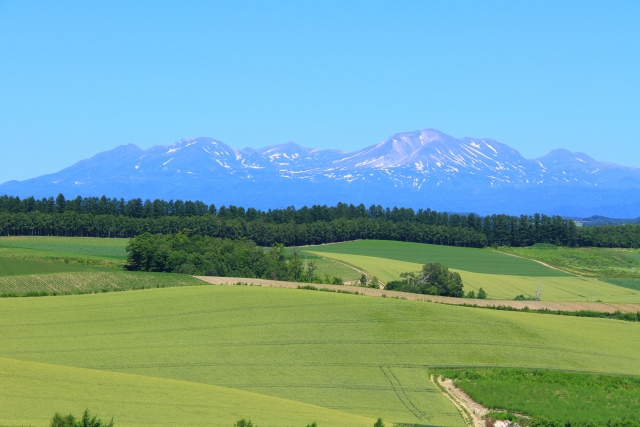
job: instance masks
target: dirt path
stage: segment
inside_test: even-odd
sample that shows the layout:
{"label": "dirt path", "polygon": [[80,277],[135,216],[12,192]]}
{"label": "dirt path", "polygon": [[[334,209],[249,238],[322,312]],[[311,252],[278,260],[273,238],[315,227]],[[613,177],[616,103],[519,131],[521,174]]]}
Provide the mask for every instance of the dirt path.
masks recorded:
{"label": "dirt path", "polygon": [[640,311],[640,304],[624,304],[589,302],[566,302],[532,301],[492,300],[469,299],[426,295],[359,287],[358,286],[334,285],[278,281],[258,279],[205,276],[195,276],[197,278],[214,285],[234,285],[239,283],[256,286],[287,288],[298,288],[298,286],[312,286],[319,289],[341,290],[376,297],[384,297],[433,302],[454,305],[475,304],[482,307],[489,306],[506,306],[518,309],[523,309],[527,307],[532,310],[544,309],[568,311],[575,311],[586,310],[612,313],[618,310],[624,313],[635,313]]}
{"label": "dirt path", "polygon": [[430,379],[456,407],[461,414],[466,424],[471,427],[484,427],[485,423],[482,417],[488,413],[488,409],[473,400],[463,391],[455,386],[450,379],[443,380],[442,377],[435,379],[431,374]]}

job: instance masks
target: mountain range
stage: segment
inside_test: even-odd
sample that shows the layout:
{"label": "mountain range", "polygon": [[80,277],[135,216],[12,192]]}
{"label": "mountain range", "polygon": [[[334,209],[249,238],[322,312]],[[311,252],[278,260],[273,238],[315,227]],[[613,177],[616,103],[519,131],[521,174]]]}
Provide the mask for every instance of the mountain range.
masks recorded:
{"label": "mountain range", "polygon": [[58,172],[22,181],[10,181],[0,185],[0,194],[46,197],[63,193],[67,197],[104,195],[124,198],[201,200],[209,203],[270,208],[343,202],[424,208],[461,212],[522,214],[536,212],[574,216],[604,215],[615,217],[637,217],[640,212],[640,169],[595,160],[586,154],[557,149],[537,159],[526,159],[516,150],[493,139],[468,137],[457,139],[432,128],[396,134],[376,144],[351,153],[330,149],[322,150],[303,147],[292,142],[256,149],[236,149],[218,140],[206,137],[182,139],[170,145],[158,145],[146,150],[132,144],[120,146],[77,163]]}

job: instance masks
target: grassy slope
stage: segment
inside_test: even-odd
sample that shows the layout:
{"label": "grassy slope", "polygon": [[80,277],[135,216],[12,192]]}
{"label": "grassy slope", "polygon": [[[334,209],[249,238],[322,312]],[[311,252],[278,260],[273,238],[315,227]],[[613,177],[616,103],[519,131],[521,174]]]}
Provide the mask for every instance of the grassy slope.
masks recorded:
{"label": "grassy slope", "polygon": [[371,426],[375,420],[342,412],[301,403],[218,386],[96,370],[92,370],[0,358],[0,375],[2,382],[0,389],[0,423],[4,425],[24,425],[45,426],[55,412],[80,414],[87,407],[106,421],[113,416],[116,425],[120,427],[135,426],[230,426],[240,418],[248,418],[262,425],[272,425],[303,426],[315,420],[322,426],[346,425],[353,426]]}
{"label": "grassy slope", "polygon": [[529,276],[562,277],[568,274],[543,266],[538,263],[501,254],[491,250],[476,249],[403,242],[372,240],[357,241],[335,244],[306,247],[304,249],[312,252],[335,253],[375,257],[421,264],[432,262],[439,262],[450,268],[478,273]]}
{"label": "grassy slope", "polygon": [[640,278],[640,250],[634,249],[583,248],[568,248],[564,247],[550,248],[524,247],[526,248],[498,248],[499,251],[516,255],[527,258],[541,261],[558,268],[587,277],[605,277]]}
{"label": "grassy slope", "polygon": [[[471,309],[420,302],[297,290],[255,287],[202,286],[64,297],[0,300],[0,357],[217,385],[303,402],[371,418],[382,416],[384,420],[459,427],[462,422],[450,405],[427,380],[424,368],[435,365],[540,367],[640,374],[640,325],[628,322]],[[38,396],[42,386],[27,389],[23,396]],[[124,389],[119,399],[143,398]],[[34,398],[33,405],[45,403]]]}
{"label": "grassy slope", "polygon": [[[575,301],[600,300],[606,302],[633,303],[640,303],[640,291],[614,285],[589,278],[582,278],[574,276],[549,277],[514,276],[495,274],[488,274],[476,273],[453,269],[462,276],[465,292],[473,290],[477,293],[481,286],[492,299],[513,299],[520,294],[531,297],[535,295],[537,281],[543,285],[543,300],[550,301]],[[398,279],[401,272],[417,271],[423,268],[421,264],[395,260],[356,255],[338,254],[322,252],[323,256],[335,258],[359,267],[386,282]]]}

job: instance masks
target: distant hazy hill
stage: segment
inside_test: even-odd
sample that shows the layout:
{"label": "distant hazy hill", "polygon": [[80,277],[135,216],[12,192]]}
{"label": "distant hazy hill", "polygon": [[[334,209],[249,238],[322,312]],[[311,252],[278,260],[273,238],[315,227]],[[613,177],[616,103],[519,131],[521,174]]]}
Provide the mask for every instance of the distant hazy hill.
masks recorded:
{"label": "distant hazy hill", "polygon": [[129,198],[199,199],[209,203],[253,206],[263,208],[344,202],[430,208],[447,211],[476,212],[483,214],[498,212],[514,214],[538,212],[583,217],[596,214],[614,217],[637,217],[640,213],[640,169],[596,161],[587,155],[559,149],[537,159],[526,159],[516,150],[495,140],[469,137],[457,139],[431,128],[419,131],[396,134],[377,144],[352,153],[302,147],[292,142],[258,149],[248,148],[240,150],[212,138],[186,138],[168,146],[158,145],[145,151],[134,145],[120,146],[55,173],[23,181],[11,181],[0,185],[0,194],[42,197],[64,193],[67,197],[101,195]]}

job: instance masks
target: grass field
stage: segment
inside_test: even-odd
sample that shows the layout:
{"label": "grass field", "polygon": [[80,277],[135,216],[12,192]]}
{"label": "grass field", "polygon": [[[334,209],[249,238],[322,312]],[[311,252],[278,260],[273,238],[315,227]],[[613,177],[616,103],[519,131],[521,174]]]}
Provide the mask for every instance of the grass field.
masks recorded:
{"label": "grass field", "polygon": [[[489,298],[513,300],[518,294],[527,297],[534,297],[538,281],[542,285],[543,293],[542,299],[546,301],[596,301],[626,303],[640,303],[640,290],[618,286],[591,278],[583,278],[570,275],[556,276],[524,276],[478,273],[453,269],[461,275],[465,293],[473,290],[476,294],[481,286],[487,293]],[[423,268],[421,264],[389,259],[339,253],[317,252],[323,256],[343,261],[361,268],[385,282],[398,279],[401,272],[417,271]],[[519,259],[510,257],[516,261]]]}
{"label": "grass field", "polygon": [[81,414],[86,407],[92,408],[92,412],[106,421],[115,414],[116,426],[231,426],[240,418],[249,418],[259,425],[305,426],[315,420],[322,426],[343,425],[370,427],[375,420],[351,414],[293,401],[212,385],[97,370],[92,370],[7,359],[0,359],[0,376],[2,380],[0,391],[0,405],[4,411],[0,418],[5,425],[20,426],[25,424],[45,427],[54,412]]}
{"label": "grass field", "polygon": [[0,277],[7,276],[28,275],[37,274],[81,272],[96,271],[109,271],[108,268],[92,265],[87,265],[75,263],[67,263],[47,262],[36,260],[30,258],[4,257],[0,256]]}
{"label": "grass field", "polygon": [[359,279],[362,274],[352,267],[343,264],[334,260],[326,258],[320,254],[316,255],[305,251],[301,251],[301,256],[305,265],[305,269],[309,261],[313,261],[316,265],[317,269],[315,274],[323,278],[326,276],[333,277],[340,277],[344,282],[355,281]]}
{"label": "grass field", "polygon": [[66,295],[120,291],[181,286],[192,286],[203,285],[202,281],[187,275],[175,274],[128,272],[121,271],[115,272],[106,271],[88,272],[81,272],[0,277],[0,296]]}
{"label": "grass field", "polygon": [[530,260],[513,257],[487,249],[477,249],[392,241],[370,240],[361,240],[336,244],[303,247],[304,250],[316,253],[330,253],[366,256],[414,263],[422,265],[428,263],[439,262],[453,269],[486,274],[497,274],[527,276],[562,277],[569,274],[549,268]]}
{"label": "grass field", "polygon": [[595,277],[640,278],[640,250],[634,249],[584,248],[548,247],[538,247],[534,246],[521,248],[498,248],[499,251],[530,259],[541,261],[553,266],[582,276]]}
{"label": "grass field", "polygon": [[122,269],[126,256],[125,247],[129,239],[108,239],[64,237],[10,237],[2,236],[0,240],[0,277],[6,276],[39,274],[107,271],[115,269]]}
{"label": "grass field", "polygon": [[600,280],[618,286],[638,291],[640,291],[640,279],[635,279],[613,278],[600,278]]}
{"label": "grass field", "polygon": [[551,371],[536,371],[516,369],[466,369],[464,370],[442,370],[443,376],[453,379],[454,384],[463,390],[477,402],[490,409],[498,409],[530,415],[544,416],[563,421],[594,421],[605,422],[610,419],[633,416],[640,413],[640,378]]}
{"label": "grass field", "polygon": [[127,254],[125,248],[129,239],[82,238],[74,237],[48,237],[13,236],[9,237],[0,237],[0,248],[13,249],[23,249],[29,251],[23,251],[24,254],[31,254],[46,253],[52,256],[65,257],[94,257],[104,259],[111,259],[125,261]]}
{"label": "grass field", "polygon": [[[4,385],[0,389],[0,424],[45,426],[54,411],[79,412],[88,407],[105,418],[114,416],[118,426],[161,425],[162,414],[172,413],[165,423],[187,425],[230,425],[240,417],[249,416],[260,425],[303,426],[313,420],[283,408],[303,403],[350,415],[314,410],[320,426],[370,425],[379,415],[386,421],[462,427],[462,421],[446,398],[427,380],[430,366],[514,366],[640,374],[640,325],[629,322],[472,309],[423,302],[299,290],[238,286],[192,286],[139,291],[57,297],[0,299],[0,373]],[[228,394],[212,386],[234,389],[233,408],[220,402]],[[285,399],[269,405],[263,399]],[[148,424],[140,423],[140,419],[154,420]]]}

